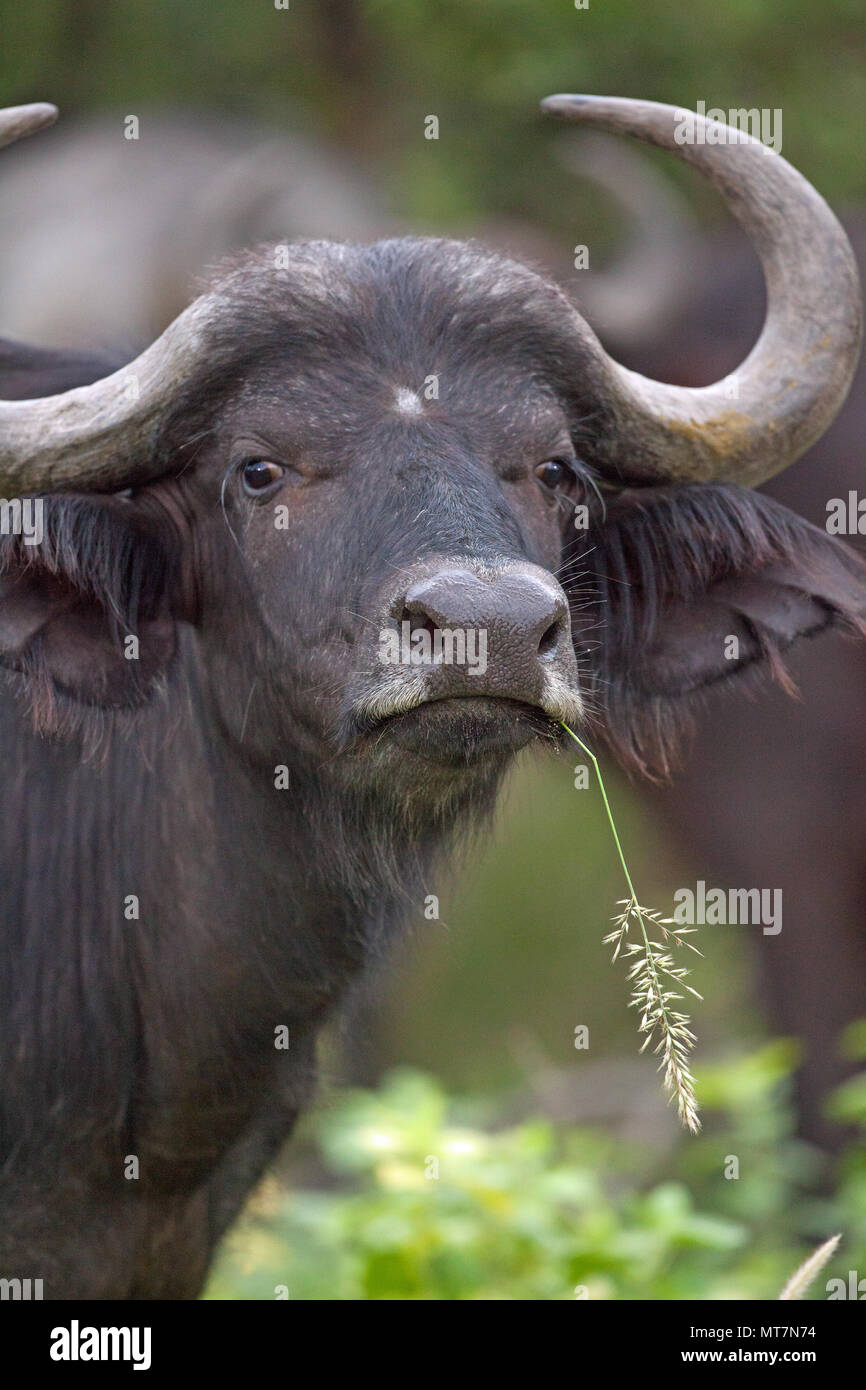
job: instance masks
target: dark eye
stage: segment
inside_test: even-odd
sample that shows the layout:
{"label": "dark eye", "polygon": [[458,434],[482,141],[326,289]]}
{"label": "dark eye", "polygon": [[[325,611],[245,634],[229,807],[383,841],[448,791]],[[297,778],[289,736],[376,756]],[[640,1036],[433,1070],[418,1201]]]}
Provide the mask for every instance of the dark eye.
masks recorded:
{"label": "dark eye", "polygon": [[260,494],[266,491],[281,479],[284,473],[283,466],[269,460],[252,460],[243,465],[242,476],[244,490],[250,495]]}
{"label": "dark eye", "polygon": [[549,459],[535,467],[535,474],[545,487],[554,490],[572,481],[575,476],[573,469],[569,463],[559,459]]}

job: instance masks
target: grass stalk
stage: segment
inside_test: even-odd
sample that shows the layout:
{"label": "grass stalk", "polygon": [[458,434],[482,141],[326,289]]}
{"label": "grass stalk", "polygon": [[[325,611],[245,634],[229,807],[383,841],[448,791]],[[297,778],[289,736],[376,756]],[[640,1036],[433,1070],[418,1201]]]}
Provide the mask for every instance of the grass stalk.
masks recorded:
{"label": "grass stalk", "polygon": [[[689,971],[676,963],[672,948],[685,947],[700,955],[697,947],[681,939],[691,932],[691,928],[676,928],[670,918],[662,919],[656,911],[643,907],[639,902],[624,853],[597,757],[572,729],[562,722],[562,727],[592,762],[629,894],[616,905],[623,910],[613,918],[614,930],[603,938],[604,944],[614,945],[612,962],[622,954],[629,962],[628,979],[632,986],[630,1005],[642,1011],[639,1033],[646,1035],[640,1052],[650,1046],[660,1059],[659,1069],[663,1074],[665,1090],[675,1103],[681,1121],[693,1135],[701,1129],[693,1075],[689,1066],[689,1057],[696,1041],[688,1016],[673,1006],[684,997],[679,991],[685,989],[697,999],[702,997],[684,981]],[[632,927],[636,929],[637,941],[628,935]],[[652,939],[651,932],[662,936],[661,943]]]}

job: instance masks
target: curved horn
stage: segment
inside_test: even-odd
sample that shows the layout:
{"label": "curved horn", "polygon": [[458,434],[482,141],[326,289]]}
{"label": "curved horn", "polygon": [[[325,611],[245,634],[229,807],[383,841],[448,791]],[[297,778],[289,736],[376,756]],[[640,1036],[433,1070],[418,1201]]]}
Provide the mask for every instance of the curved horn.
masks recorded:
{"label": "curved horn", "polygon": [[[204,330],[219,307],[220,295],[210,292],[193,302],[152,345],[128,366],[92,384],[49,397],[32,400],[0,401],[0,486],[6,494],[58,490],[108,490],[144,482],[148,477],[148,442],[164,408],[166,398],[188,379],[201,360]],[[44,103],[0,110],[0,147],[54,122],[57,109]]]}
{"label": "curved horn", "polygon": [[765,323],[757,343],[736,372],[709,387],[683,388],[655,382],[614,362],[582,320],[576,326],[597,374],[594,388],[610,410],[611,426],[600,446],[600,462],[616,474],[635,481],[728,479],[751,487],[787,467],[824,432],[844,400],[855,369],[861,341],[861,304],[856,264],[847,237],[823,199],[796,170],[772,150],[744,132],[672,106],[647,101],[579,95],[555,95],[542,102],[542,110],[567,120],[626,134],[675,153],[711,179],[754,242],[765,273],[768,301]]}

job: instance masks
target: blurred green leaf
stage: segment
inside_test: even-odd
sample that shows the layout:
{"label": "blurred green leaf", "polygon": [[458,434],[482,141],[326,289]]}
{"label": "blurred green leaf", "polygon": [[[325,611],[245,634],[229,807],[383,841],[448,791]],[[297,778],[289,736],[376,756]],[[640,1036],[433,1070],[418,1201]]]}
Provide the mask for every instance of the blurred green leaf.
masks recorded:
{"label": "blurred green leaf", "polygon": [[[558,1128],[543,1120],[484,1130],[470,1119],[490,1106],[451,1101],[433,1078],[404,1069],[394,1073],[376,1091],[348,1092],[317,1119],[324,1168],[342,1184],[328,1191],[279,1193],[272,1178],[225,1244],[205,1296],[212,1298],[272,1298],[280,1285],[295,1299],[452,1300],[565,1300],[585,1286],[596,1299],[771,1298],[808,1247],[832,1228],[845,1231],[845,1260],[866,1252],[866,1158],[862,1144],[848,1151],[837,1194],[820,1202],[806,1191],[814,1171],[790,1136],[792,1120],[787,1087],[796,1052],[784,1039],[705,1068],[722,1127],[697,1141],[683,1138],[667,1168],[682,1175],[652,1182],[639,1150],[620,1169],[600,1164],[589,1131]],[[866,1114],[866,1075],[839,1089],[834,1106],[844,1117]],[[764,1112],[757,1131],[752,1123],[755,1104]],[[730,1156],[737,1156],[738,1174],[728,1172]]]}

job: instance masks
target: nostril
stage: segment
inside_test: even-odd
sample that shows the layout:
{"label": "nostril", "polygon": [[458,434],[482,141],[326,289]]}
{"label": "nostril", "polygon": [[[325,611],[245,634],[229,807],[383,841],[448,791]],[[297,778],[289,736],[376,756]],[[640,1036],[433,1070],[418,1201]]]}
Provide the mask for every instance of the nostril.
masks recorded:
{"label": "nostril", "polygon": [[400,618],[400,622],[409,624],[409,635],[419,631],[426,631],[432,637],[437,630],[437,625],[433,618],[423,611],[412,610],[408,606],[403,609]]}
{"label": "nostril", "polygon": [[562,624],[560,619],[556,619],[550,625],[543,634],[539,642],[538,649],[538,655],[543,657],[552,654],[555,650],[558,644]]}

